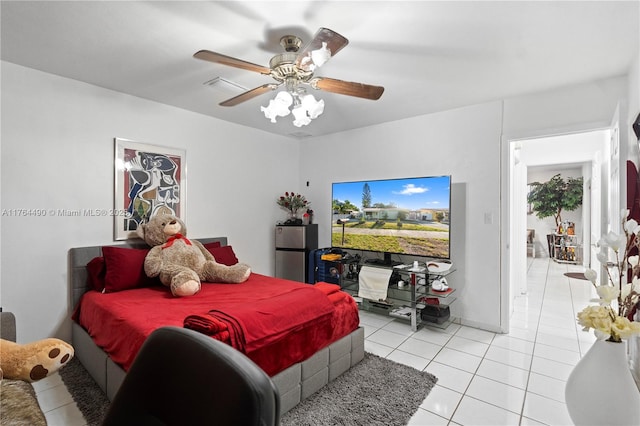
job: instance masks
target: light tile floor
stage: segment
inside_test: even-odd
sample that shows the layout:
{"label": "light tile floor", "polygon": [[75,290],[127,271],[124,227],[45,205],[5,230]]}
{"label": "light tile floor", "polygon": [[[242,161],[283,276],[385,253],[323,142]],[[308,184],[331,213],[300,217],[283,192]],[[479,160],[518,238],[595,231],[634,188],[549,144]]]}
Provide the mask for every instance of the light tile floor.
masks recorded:
{"label": "light tile floor", "polygon": [[[498,334],[465,326],[451,325],[445,330],[425,327],[413,333],[406,322],[366,312],[360,312],[361,323],[365,329],[365,350],[383,357],[430,372],[439,378],[438,382],[410,421],[409,425],[572,425],[564,400],[564,386],[571,369],[594,341],[593,335],[582,331],[576,324],[575,317],[594,295],[589,281],[566,278],[564,272],[582,272],[581,266],[558,264],[546,258],[529,258],[528,279],[528,293],[515,299],[509,334]],[[84,426],[85,422],[58,374],[33,384],[40,403],[50,426]]]}
{"label": "light tile floor", "polygon": [[576,322],[576,315],[595,295],[590,281],[566,278],[564,272],[583,272],[582,266],[558,264],[546,258],[529,259],[527,278],[528,294],[515,298],[509,334],[497,334],[464,326],[453,325],[444,330],[425,328],[410,334],[398,345],[383,341],[375,336],[390,329],[391,323],[380,324],[380,319],[364,312],[360,316],[365,328],[365,350],[409,364],[403,352],[417,345],[411,341],[417,340],[436,345],[436,349],[429,347],[429,351],[412,352],[423,360],[412,359],[411,364],[418,368],[426,363],[424,370],[438,376],[438,382],[410,421],[409,425],[572,425],[564,399],[565,383],[573,367],[592,344],[595,339],[592,333],[583,332]]}

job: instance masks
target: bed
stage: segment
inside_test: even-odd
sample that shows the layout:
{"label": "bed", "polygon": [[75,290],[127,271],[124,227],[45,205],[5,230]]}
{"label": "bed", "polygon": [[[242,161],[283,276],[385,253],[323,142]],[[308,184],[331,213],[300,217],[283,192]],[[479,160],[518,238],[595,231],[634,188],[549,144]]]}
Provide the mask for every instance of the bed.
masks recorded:
{"label": "bed", "polygon": [[[309,285],[253,273],[244,284],[204,283],[199,294],[181,299],[171,296],[169,289],[147,278],[140,269],[148,246],[140,240],[114,245],[72,248],[69,252],[69,274],[73,305],[72,342],[77,357],[111,401],[144,340],[156,328],[169,325],[191,328],[225,342],[243,352],[271,376],[281,395],[281,412],[283,414],[364,358],[364,333],[358,322],[357,306],[351,297],[332,284],[322,283]],[[226,237],[198,239],[222,263],[237,261]],[[258,318],[251,315],[257,312],[263,315]]]}

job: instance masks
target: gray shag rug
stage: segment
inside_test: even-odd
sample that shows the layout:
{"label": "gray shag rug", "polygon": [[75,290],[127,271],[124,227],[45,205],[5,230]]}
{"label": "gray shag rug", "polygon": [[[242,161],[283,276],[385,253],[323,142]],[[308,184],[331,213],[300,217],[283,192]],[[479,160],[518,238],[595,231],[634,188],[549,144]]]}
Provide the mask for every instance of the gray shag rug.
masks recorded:
{"label": "gray shag rug", "polygon": [[[398,426],[406,424],[438,380],[431,374],[385,359],[366,352],[361,362],[283,415],[281,419],[281,426],[372,425]],[[100,425],[108,408],[109,400],[75,357],[59,373],[89,425]]]}
{"label": "gray shag rug", "polygon": [[93,426],[101,425],[102,421],[106,414],[109,405],[109,401],[106,395],[100,388],[75,356],[69,363],[59,370],[59,375],[66,386],[84,417],[88,425]]}
{"label": "gray shag rug", "polygon": [[302,402],[284,415],[281,420],[282,426],[316,425],[320,426],[331,425],[406,425],[438,380],[435,376],[366,352],[364,360]]}

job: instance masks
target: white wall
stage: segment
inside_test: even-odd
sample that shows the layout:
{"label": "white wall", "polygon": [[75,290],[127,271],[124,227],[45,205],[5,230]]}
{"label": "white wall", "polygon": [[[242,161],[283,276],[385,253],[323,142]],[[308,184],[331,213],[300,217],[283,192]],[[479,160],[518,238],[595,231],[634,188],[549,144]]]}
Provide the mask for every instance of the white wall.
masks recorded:
{"label": "white wall", "polygon": [[[281,192],[292,187],[298,176],[299,142],[178,109],[26,68],[2,62],[2,117],[1,209],[108,209],[113,207],[114,175],[114,136],[159,145],[185,148],[187,153],[187,222],[190,237],[199,237],[227,235],[239,259],[250,264],[256,272],[270,274],[273,270],[273,225],[285,215],[274,202]],[[12,311],[17,315],[19,340],[25,342],[51,336],[70,339],[70,309],[67,276],[67,253],[70,247],[113,244],[113,221],[111,217],[13,217],[5,213],[1,218],[1,252],[0,301],[3,309]]]}
{"label": "white wall", "polygon": [[[451,230],[451,242],[452,260],[457,270],[448,281],[456,287],[458,301],[452,307],[453,315],[462,317],[467,322],[490,328],[499,324],[499,219],[499,163],[502,107],[500,101],[384,124],[328,136],[305,142],[302,148],[302,180],[311,182],[308,192],[316,204],[314,209],[318,217],[321,246],[330,244],[331,182],[452,174]],[[492,223],[485,223],[485,215],[490,217]]]}
{"label": "white wall", "polygon": [[596,81],[558,89],[512,98],[505,100],[504,121],[503,133],[507,139],[517,139],[538,137],[578,131],[590,130],[609,127],[618,101],[628,99],[628,79],[626,75],[615,78]]}

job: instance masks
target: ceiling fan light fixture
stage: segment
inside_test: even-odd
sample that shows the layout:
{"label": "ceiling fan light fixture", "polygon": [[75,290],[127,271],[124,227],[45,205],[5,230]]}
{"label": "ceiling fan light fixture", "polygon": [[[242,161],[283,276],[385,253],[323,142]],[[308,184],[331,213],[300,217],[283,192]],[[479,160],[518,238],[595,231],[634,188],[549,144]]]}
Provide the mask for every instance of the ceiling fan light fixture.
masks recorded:
{"label": "ceiling fan light fixture", "polygon": [[314,89],[344,95],[373,100],[378,100],[384,91],[384,87],[340,80],[332,78],[314,76],[314,71],[322,66],[348,44],[348,39],[328,28],[320,28],[311,40],[301,49],[302,43],[299,37],[292,35],[286,35],[279,40],[285,51],[272,57],[268,68],[220,53],[207,50],[201,50],[192,55],[196,58],[223,65],[271,76],[277,83],[263,84],[219,103],[222,107],[235,106],[282,86],[283,90],[265,106],[259,108],[272,123],[277,123],[277,118],[293,114],[294,118],[293,124],[298,127],[305,126],[324,112],[324,100],[316,100],[314,96],[306,93],[304,85],[308,85]]}
{"label": "ceiling fan light fixture", "polygon": [[[261,110],[264,114],[266,118],[270,119],[272,123],[276,123],[276,117],[284,117],[292,113],[294,117],[293,124],[297,127],[306,126],[323,113],[324,109],[324,100],[316,100],[314,96],[310,94],[306,94],[295,92],[291,93],[287,91],[282,91],[277,94],[275,98],[269,101],[268,107],[261,106]],[[293,103],[293,107],[290,111],[289,108]]]}
{"label": "ceiling fan light fixture", "polygon": [[306,126],[311,122],[311,118],[309,117],[305,108],[301,104],[296,106],[292,109],[292,113],[295,118],[293,122],[294,126],[299,127]]}
{"label": "ceiling fan light fixture", "polygon": [[293,96],[289,92],[285,91],[280,91],[274,99],[270,100],[268,107],[261,106],[261,110],[264,114],[266,118],[270,119],[271,123],[276,123],[276,117],[284,117],[290,114],[289,106],[293,103]]}
{"label": "ceiling fan light fixture", "polygon": [[311,52],[311,58],[316,67],[320,67],[326,63],[331,57],[331,51],[327,47],[327,43],[322,41],[322,48],[318,49]]}
{"label": "ceiling fan light fixture", "polygon": [[308,114],[311,119],[315,119],[323,113],[324,109],[324,100],[317,101],[313,95],[310,94],[302,96],[301,104],[306,110]]}
{"label": "ceiling fan light fixture", "polygon": [[331,50],[327,48],[327,43],[322,41],[322,46],[318,49],[308,52],[306,56],[301,59],[300,64],[301,69],[310,72],[314,72],[316,68],[320,67],[326,63],[332,56]]}

